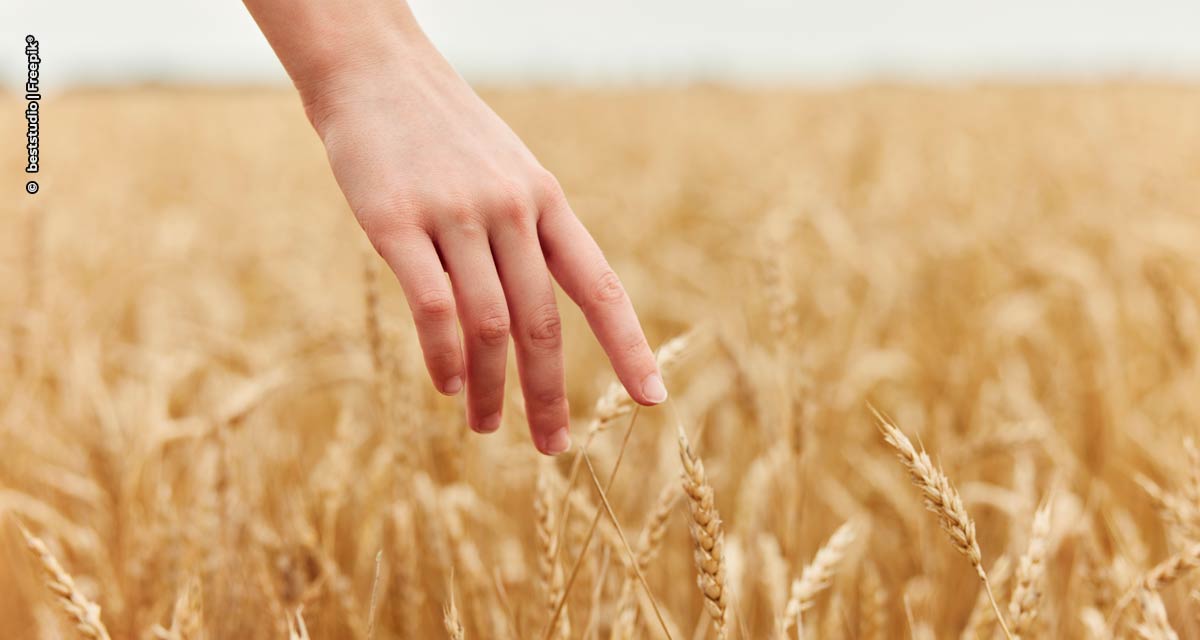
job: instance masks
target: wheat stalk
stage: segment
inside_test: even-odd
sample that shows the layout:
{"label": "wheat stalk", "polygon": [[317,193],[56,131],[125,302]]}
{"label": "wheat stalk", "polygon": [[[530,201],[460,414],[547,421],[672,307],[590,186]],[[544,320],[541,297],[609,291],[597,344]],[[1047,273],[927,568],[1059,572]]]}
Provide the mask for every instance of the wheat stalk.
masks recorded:
{"label": "wheat stalk", "polygon": [[[657,554],[666,531],[670,514],[679,498],[678,486],[671,482],[660,491],[650,516],[640,535],[637,547],[636,562],[639,569],[644,573]],[[623,580],[616,607],[616,619],[612,633],[613,638],[629,638],[633,636],[637,609],[635,595],[637,580],[636,574],[630,566]]]}
{"label": "wheat stalk", "polygon": [[724,533],[719,514],[715,506],[713,490],[708,482],[702,461],[693,452],[681,423],[677,425],[679,454],[683,468],[682,485],[688,500],[690,519],[690,529],[695,546],[694,560],[697,571],[697,583],[705,599],[705,608],[712,621],[718,640],[724,640],[727,634],[729,607],[729,592],[726,580],[726,570],[724,554]]}
{"label": "wheat stalk", "polygon": [[[991,624],[995,619],[995,613],[990,604],[989,592],[985,590],[979,590],[966,624],[960,636],[960,640],[975,640],[979,638],[988,638],[992,635],[987,632]],[[1012,564],[1009,556],[1000,556],[992,565],[988,573],[989,579],[997,589],[1002,589],[1009,578],[1012,570]]]}
{"label": "wheat stalk", "polygon": [[[557,535],[562,539],[570,520],[570,496],[581,469],[583,458],[596,437],[605,430],[616,420],[626,415],[634,414],[640,408],[632,400],[618,381],[612,381],[604,394],[597,399],[584,443],[575,452],[567,479],[563,502],[559,509],[560,519]],[[693,343],[697,330],[693,329],[669,340],[660,346],[655,355],[659,369],[664,373],[679,361]],[[572,581],[568,579],[567,590],[570,590]],[[595,519],[598,523],[600,513],[597,510]]]}
{"label": "wheat stalk", "polygon": [[816,553],[812,562],[803,569],[800,576],[793,581],[790,590],[790,595],[778,624],[780,637],[785,637],[790,629],[799,625],[801,614],[811,608],[817,595],[828,587],[835,571],[857,534],[854,525],[850,522],[845,522]]}
{"label": "wheat stalk", "polygon": [[940,525],[958,551],[967,558],[983,583],[998,622],[1006,637],[1013,640],[996,601],[982,561],[982,556],[976,535],[974,522],[967,513],[960,496],[943,472],[932,461],[924,450],[918,452],[906,435],[879,413],[872,408],[885,440],[897,453],[899,458],[908,471],[912,482],[922,492],[926,509],[936,515]]}
{"label": "wheat stalk", "polygon": [[368,615],[366,635],[367,640],[373,640],[375,635],[378,600],[380,591],[383,559],[383,554],[382,549],[377,552],[375,559],[375,569],[368,611]]}
{"label": "wheat stalk", "polygon": [[76,586],[73,579],[63,568],[41,539],[34,536],[22,525],[17,525],[24,539],[27,549],[36,559],[43,572],[46,586],[56,597],[62,609],[72,620],[80,636],[92,640],[110,640],[110,636],[100,616],[100,607],[87,598]]}
{"label": "wheat stalk", "polygon": [[585,451],[581,457],[587,466],[590,479],[601,503],[601,507],[597,509],[582,544],[581,549],[564,587],[563,594],[550,621],[542,636],[543,640],[549,640],[555,620],[565,606],[566,600],[583,564],[583,560],[602,515],[607,513],[620,542],[621,550],[625,552],[637,578],[652,609],[668,640],[673,638],[664,615],[640,570],[637,568],[636,557],[622,531],[618,521],[605,494],[611,489],[624,457],[639,411],[636,407],[631,416],[615,460],[603,487]]}

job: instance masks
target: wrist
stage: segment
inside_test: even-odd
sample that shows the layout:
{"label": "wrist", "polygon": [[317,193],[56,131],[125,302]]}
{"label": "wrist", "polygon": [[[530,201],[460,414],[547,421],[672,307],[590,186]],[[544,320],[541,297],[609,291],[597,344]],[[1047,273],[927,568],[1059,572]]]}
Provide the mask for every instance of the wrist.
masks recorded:
{"label": "wrist", "polygon": [[332,46],[320,56],[324,59],[296,72],[292,77],[308,119],[318,134],[324,137],[325,124],[337,113],[353,105],[360,105],[387,94],[393,84],[414,81],[430,67],[432,57],[437,52],[422,47],[421,43],[385,37],[365,45],[358,41],[345,47]]}
{"label": "wrist", "polygon": [[430,59],[440,57],[419,26],[406,3],[401,0],[359,3],[352,7],[343,3],[324,0],[244,0],[247,6],[282,63],[298,92],[310,121],[320,133],[320,123],[341,104],[362,99],[376,89],[378,83],[401,79],[414,71],[430,67]]}

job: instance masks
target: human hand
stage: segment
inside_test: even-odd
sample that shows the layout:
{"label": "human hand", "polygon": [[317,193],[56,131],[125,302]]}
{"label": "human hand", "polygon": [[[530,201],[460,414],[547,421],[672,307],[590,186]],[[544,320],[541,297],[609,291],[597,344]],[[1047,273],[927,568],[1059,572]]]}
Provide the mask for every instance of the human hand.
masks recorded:
{"label": "human hand", "polygon": [[[427,368],[437,390],[451,396],[466,388],[467,422],[475,432],[489,433],[500,427],[509,336],[513,339],[529,425],[536,447],[545,454],[560,454],[570,446],[560,320],[550,274],[581,309],[632,399],[646,406],[665,401],[667,392],[627,293],[597,245],[570,208],[556,179],[539,164],[523,143],[423,38],[410,39],[393,52],[343,65],[310,85],[298,83],[310,119],[324,142],[335,177],[364,231],[401,283],[414,318]],[[460,346],[456,318],[465,337]]]}

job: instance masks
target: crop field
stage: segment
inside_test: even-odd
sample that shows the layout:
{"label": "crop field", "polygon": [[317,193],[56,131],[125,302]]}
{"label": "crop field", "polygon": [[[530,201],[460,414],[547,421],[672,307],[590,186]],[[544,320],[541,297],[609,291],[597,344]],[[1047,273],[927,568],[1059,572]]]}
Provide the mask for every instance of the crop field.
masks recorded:
{"label": "crop field", "polygon": [[[1132,82],[1072,85],[867,86],[819,90],[691,88],[651,90],[503,89],[483,93],[555,175],[625,283],[664,368],[670,401],[634,411],[577,309],[561,299],[574,449],[553,459],[535,453],[511,373],[503,428],[485,437],[468,431],[460,399],[438,396],[427,379],[402,293],[349,214],[295,96],[287,90],[156,88],[78,91],[43,101],[41,193],[27,197],[18,149],[0,159],[6,194],[0,201],[0,638],[322,638],[615,639],[1200,637],[1200,270],[1200,87]],[[15,148],[24,123],[18,116],[1,125]],[[20,114],[21,102],[5,96],[0,113]]]}

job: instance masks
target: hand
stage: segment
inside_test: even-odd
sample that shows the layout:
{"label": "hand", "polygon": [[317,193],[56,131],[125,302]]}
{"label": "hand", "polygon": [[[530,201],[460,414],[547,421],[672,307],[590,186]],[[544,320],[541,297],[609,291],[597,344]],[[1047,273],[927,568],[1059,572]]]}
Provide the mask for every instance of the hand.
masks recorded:
{"label": "hand", "polygon": [[[536,447],[545,454],[558,454],[570,448],[560,320],[550,274],[582,310],[626,390],[640,404],[662,403],[668,394],[628,296],[594,240],[573,213],[556,179],[538,163],[526,146],[430,46],[405,49],[396,55],[345,66],[316,87],[302,88],[307,113],[324,142],[334,174],[365,233],[401,283],[414,318],[427,368],[437,390],[451,396],[466,388],[468,424],[479,433],[493,432],[500,426],[509,336],[513,338],[529,424]],[[460,346],[456,317],[464,337]]]}

